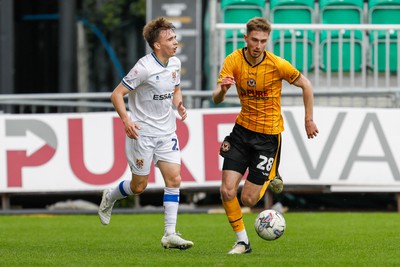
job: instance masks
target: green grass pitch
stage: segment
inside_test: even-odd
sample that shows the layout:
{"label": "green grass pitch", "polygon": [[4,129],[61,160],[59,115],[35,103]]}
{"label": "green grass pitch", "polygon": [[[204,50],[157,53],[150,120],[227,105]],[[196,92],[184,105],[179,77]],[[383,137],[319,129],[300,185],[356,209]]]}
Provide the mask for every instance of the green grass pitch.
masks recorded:
{"label": "green grass pitch", "polygon": [[265,241],[259,238],[254,230],[253,224],[256,214],[245,214],[244,218],[254,253],[243,255],[226,255],[236,239],[224,214],[179,214],[177,227],[184,237],[194,241],[194,247],[186,251],[162,249],[160,242],[163,232],[163,214],[114,214],[108,227],[101,225],[97,215],[0,215],[0,266],[174,266],[297,266],[400,266],[400,213],[302,213],[291,212],[284,214],[287,224],[286,231],[280,239],[273,241]]}

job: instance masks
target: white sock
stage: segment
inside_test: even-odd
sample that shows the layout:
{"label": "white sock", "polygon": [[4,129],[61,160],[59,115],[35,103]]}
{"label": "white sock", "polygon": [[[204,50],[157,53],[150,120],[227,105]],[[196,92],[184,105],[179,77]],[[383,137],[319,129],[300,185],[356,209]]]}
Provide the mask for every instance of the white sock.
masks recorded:
{"label": "white sock", "polygon": [[164,191],[163,204],[164,208],[164,212],[165,220],[164,218],[165,226],[165,230],[164,234],[167,235],[171,234],[176,232],[176,228],[177,218],[179,203],[179,196],[180,192],[179,188],[165,188]]}
{"label": "white sock", "polygon": [[133,193],[130,187],[130,181],[128,180],[123,180],[117,187],[112,190],[110,195],[111,199],[115,201],[126,197],[130,195],[133,195]]}
{"label": "white sock", "polygon": [[246,230],[244,228],[244,230],[237,232],[236,233],[237,241],[240,242],[238,241],[243,241],[247,244],[249,244],[249,242]]}

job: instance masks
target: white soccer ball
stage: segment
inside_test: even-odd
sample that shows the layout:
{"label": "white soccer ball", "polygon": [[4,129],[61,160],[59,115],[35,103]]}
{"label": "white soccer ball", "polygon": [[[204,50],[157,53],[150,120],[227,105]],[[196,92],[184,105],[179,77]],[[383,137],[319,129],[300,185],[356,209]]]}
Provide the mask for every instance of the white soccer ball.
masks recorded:
{"label": "white soccer ball", "polygon": [[255,220],[254,226],[257,233],[262,239],[270,241],[277,239],[282,236],[286,228],[286,224],[285,220],[283,216],[280,212],[274,210],[268,209],[270,210],[265,210],[259,213]]}

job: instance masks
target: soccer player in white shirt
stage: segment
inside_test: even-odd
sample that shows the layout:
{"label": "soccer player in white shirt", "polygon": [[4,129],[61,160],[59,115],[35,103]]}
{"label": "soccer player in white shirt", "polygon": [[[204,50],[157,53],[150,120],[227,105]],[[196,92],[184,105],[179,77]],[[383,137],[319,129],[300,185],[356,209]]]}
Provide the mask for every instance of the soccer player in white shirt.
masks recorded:
{"label": "soccer player in white shirt", "polygon": [[[146,189],[152,160],[161,171],[165,184],[163,203],[165,212],[165,228],[161,243],[164,248],[170,248],[187,249],[193,247],[193,242],[184,239],[176,232],[176,228],[181,180],[180,171],[181,156],[176,132],[176,117],[171,105],[175,106],[182,120],[187,117],[186,110],[182,103],[182,94],[179,86],[181,62],[176,56],[178,45],[173,24],[164,18],[158,18],[148,23],[143,30],[143,36],[153,51],[140,59],[111,94],[111,100],[118,114],[124,125],[126,134],[126,154],[132,174],[132,179],[123,181],[116,188],[104,190],[98,214],[103,225],[109,224],[113,205],[118,200],[128,196],[141,194]],[[127,113],[124,98],[128,93],[128,111]]]}

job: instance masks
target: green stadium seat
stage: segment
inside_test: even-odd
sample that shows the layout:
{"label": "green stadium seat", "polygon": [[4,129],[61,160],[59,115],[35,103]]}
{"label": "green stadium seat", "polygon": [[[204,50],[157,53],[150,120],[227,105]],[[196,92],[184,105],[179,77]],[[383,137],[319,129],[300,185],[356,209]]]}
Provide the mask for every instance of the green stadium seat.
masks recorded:
{"label": "green stadium seat", "polygon": [[306,24],[314,22],[315,8],[314,0],[271,0],[269,8],[270,8],[270,18],[273,23],[302,23]]}
{"label": "green stadium seat", "polygon": [[351,63],[350,61],[352,57],[352,48],[353,46],[354,70],[356,72],[360,72],[362,64],[362,32],[358,31],[354,31],[354,44],[351,43],[351,34],[349,31],[345,31],[341,32],[342,36],[342,47],[340,48],[339,40],[340,40],[339,34],[338,30],[337,32],[331,31],[331,46],[329,52],[328,43],[328,31],[321,32],[322,62],[321,67],[323,71],[327,71],[328,67],[328,55],[330,55],[330,69],[333,73],[339,71],[339,50],[341,50],[342,56],[342,71],[351,71]]}
{"label": "green stadium seat", "polygon": [[[283,38],[283,43],[281,40],[280,31],[274,31],[272,39],[273,39],[273,50],[275,54],[284,58],[293,64],[299,71],[303,71],[307,68],[307,71],[311,71],[313,67],[313,47],[315,39],[315,34],[311,31],[307,31],[307,37],[305,36],[304,31],[300,30],[293,32],[284,31]],[[304,58],[304,49],[306,49],[306,58]],[[283,44],[283,53],[281,50],[281,44]],[[294,54],[293,51],[293,43],[294,45]],[[306,39],[306,43],[304,43],[304,39]]]}
{"label": "green stadium seat", "polygon": [[[256,17],[264,17],[265,11],[265,0],[221,0],[221,13],[222,19],[221,19],[223,23],[247,23],[251,18]],[[226,33],[226,37],[233,37],[233,32],[228,30]]]}
{"label": "green stadium seat", "polygon": [[223,10],[227,7],[231,7],[235,6],[248,8],[261,7],[262,10],[266,9],[265,8],[265,4],[266,0],[221,0],[221,9]]}
{"label": "green stadium seat", "polygon": [[359,24],[364,22],[364,0],[319,0],[319,10],[320,8],[319,15],[320,23],[331,24],[333,23],[338,24]]}
{"label": "green stadium seat", "polygon": [[[315,38],[313,31],[307,31],[307,37],[306,36],[303,30],[285,30],[283,34],[283,40],[281,37],[281,32],[275,29],[272,34],[272,38],[273,50],[275,54],[284,58],[293,64],[298,69],[303,72],[306,68],[308,71],[312,70],[313,54],[313,46]],[[276,24],[310,24],[315,22],[315,7],[314,0],[271,0],[269,5],[271,21]],[[304,62],[304,48],[307,51],[306,62]],[[304,44],[304,38],[307,38],[306,41]],[[293,54],[293,44],[295,53]],[[283,45],[283,53],[281,48]],[[294,43],[293,40],[293,35],[294,37]]]}
{"label": "green stadium seat", "polygon": [[[225,54],[228,55],[234,51],[235,51],[234,43],[233,39],[226,39],[225,48]],[[242,48],[246,46],[246,44],[243,40],[243,38],[238,38],[238,41],[236,45],[236,49],[238,49]]]}
{"label": "green stadium seat", "polygon": [[400,0],[368,0],[368,22],[371,24],[399,24],[400,22],[399,9],[400,11]]}
{"label": "green stadium seat", "polygon": [[[351,39],[351,32],[346,30],[341,31],[337,30],[332,30],[330,33],[331,48],[330,53],[330,70],[334,72],[339,71],[339,63],[340,61],[338,57],[340,48],[339,41],[342,37],[342,71],[351,71],[351,51],[354,50],[353,61],[354,59],[354,71],[358,72],[361,71],[362,61],[362,42],[363,36],[361,31],[356,30],[353,35],[354,41],[352,44]],[[360,24],[364,23],[364,4],[363,0],[319,0],[319,22],[325,24]],[[321,31],[320,35],[322,54],[321,61],[321,67],[324,72],[328,69],[328,38],[329,36],[328,31]]]}
{"label": "green stadium seat", "polygon": [[[374,33],[372,31],[370,37],[371,56],[370,61],[371,69],[375,69],[375,62],[378,62],[377,66],[378,72],[382,72],[386,71],[386,53],[389,52],[389,68],[390,72],[397,73],[398,59],[398,46],[397,44],[398,32],[394,31],[389,33],[388,41],[389,49],[388,51],[386,44],[386,36],[379,34],[377,38],[374,37]],[[375,58],[375,51],[377,51],[377,61]]]}
{"label": "green stadium seat", "polygon": [[[393,30],[388,32],[389,36],[387,41],[389,46],[389,50],[387,50],[386,41],[386,31],[377,31],[377,34],[373,31],[370,32],[370,44],[371,50],[370,65],[374,70],[375,64],[375,55],[377,50],[377,68],[380,73],[386,70],[386,52],[389,52],[389,68],[391,72],[397,72],[398,58],[398,49],[397,40],[399,33]],[[400,24],[400,0],[370,0],[368,3],[368,22],[371,24]]]}
{"label": "green stadium seat", "polygon": [[[247,23],[251,18],[256,17],[264,17],[265,13],[265,0],[221,0],[221,19],[223,23]],[[230,54],[234,49],[233,39],[234,33],[232,30],[226,30],[225,37],[226,35],[226,42],[225,47],[226,55]],[[244,29],[236,33],[238,41],[237,48],[240,48],[245,46],[243,39]]]}

